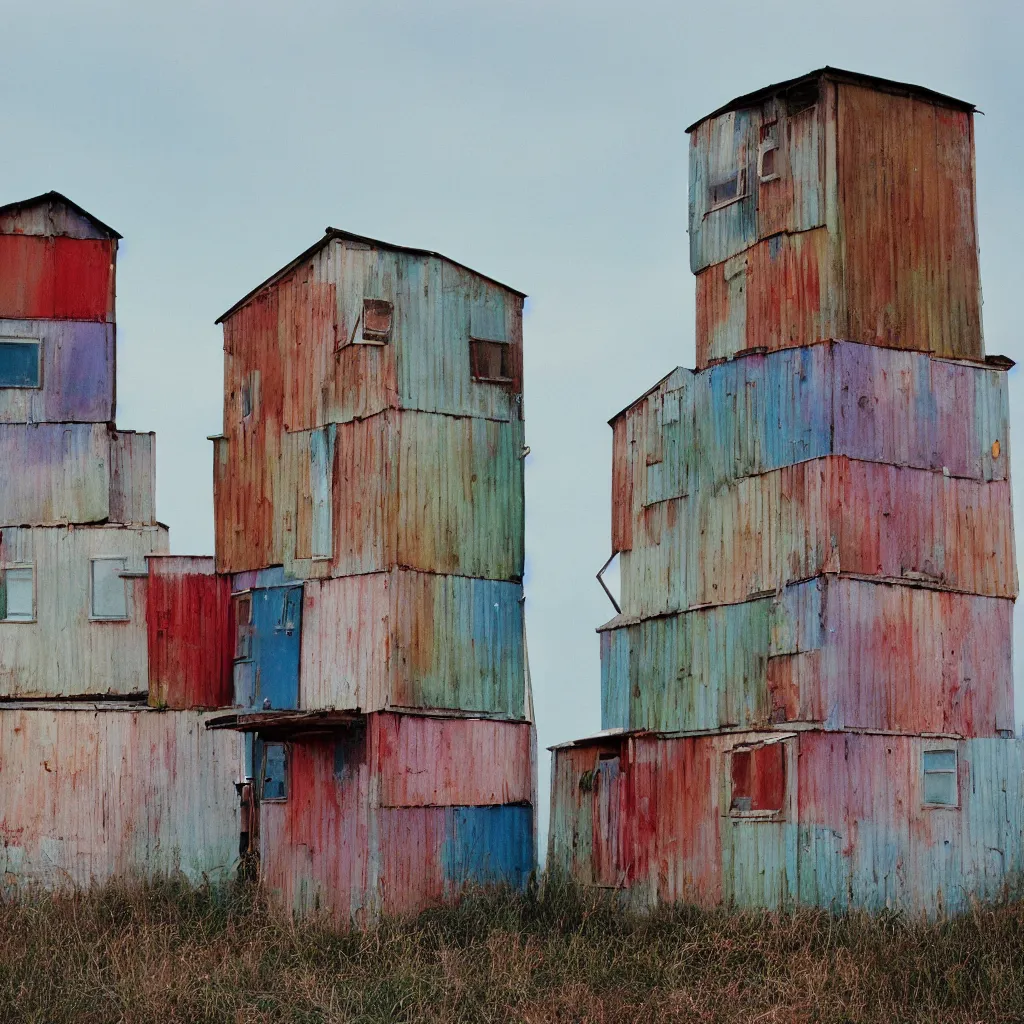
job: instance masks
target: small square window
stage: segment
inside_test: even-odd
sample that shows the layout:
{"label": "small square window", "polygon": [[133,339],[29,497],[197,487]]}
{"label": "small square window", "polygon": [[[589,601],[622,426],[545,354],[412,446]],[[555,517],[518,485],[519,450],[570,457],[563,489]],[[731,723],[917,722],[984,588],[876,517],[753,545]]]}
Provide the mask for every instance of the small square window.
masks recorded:
{"label": "small square window", "polygon": [[102,620],[125,620],[129,618],[128,611],[126,580],[120,575],[126,571],[126,558],[109,557],[93,559],[91,563],[91,618]]}
{"label": "small square window", "polygon": [[264,763],[262,797],[263,801],[285,801],[288,797],[288,766],[287,749],[285,743],[266,743],[264,747]]}
{"label": "small square window", "polygon": [[954,807],[958,805],[958,786],[957,753],[956,749],[938,749],[923,751],[923,778],[924,800],[925,805]]}
{"label": "small square window", "polygon": [[390,340],[393,320],[393,304],[386,300],[365,298],[363,302],[362,333],[362,341],[376,344],[384,344]]}
{"label": "small square window", "polygon": [[11,622],[35,622],[33,567],[20,565],[4,568],[0,587],[0,620]]}
{"label": "small square window", "polygon": [[0,388],[39,388],[41,384],[40,343],[34,339],[0,338]]}
{"label": "small square window", "polygon": [[509,383],[513,379],[511,345],[506,342],[480,339],[470,337],[471,376],[477,381],[493,383]]}
{"label": "small square window", "polygon": [[782,742],[774,742],[757,747],[733,750],[731,754],[731,797],[730,812],[735,815],[781,811],[784,805],[786,786],[786,767],[784,746]]}

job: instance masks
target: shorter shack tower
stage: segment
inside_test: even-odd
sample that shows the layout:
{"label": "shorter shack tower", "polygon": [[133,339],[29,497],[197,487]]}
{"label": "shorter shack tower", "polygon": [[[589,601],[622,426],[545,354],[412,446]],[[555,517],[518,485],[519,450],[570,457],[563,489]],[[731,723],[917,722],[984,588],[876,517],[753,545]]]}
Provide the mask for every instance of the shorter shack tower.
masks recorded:
{"label": "shorter shack tower", "polygon": [[419,910],[474,882],[523,885],[534,866],[534,737],[524,637],[523,536],[522,294],[439,255],[328,229],[323,238],[224,313],[224,434],[214,439],[217,570],[231,579],[235,702],[242,710],[210,724],[247,735],[249,839],[267,887],[297,913],[326,910],[342,923]]}
{"label": "shorter shack tower", "polygon": [[[199,707],[215,705],[230,681],[230,663],[217,655],[227,650],[226,586],[218,642],[207,644],[205,634],[219,619],[185,598],[218,588],[211,559],[175,559],[168,556],[168,529],[155,520],[155,437],[115,427],[115,260],[120,235],[60,194],[53,192],[0,208],[0,890],[27,884],[84,885],[119,875],[145,876],[182,872],[195,881],[229,875],[237,861],[238,809],[232,786],[239,757],[232,737],[207,734]],[[190,710],[161,711],[152,704]]]}
{"label": "shorter shack tower", "polygon": [[550,863],[586,883],[624,888],[645,903],[680,900],[768,907],[794,904],[939,912],[994,893],[1022,867],[1022,744],[1014,738],[1010,630],[1017,586],[1010,498],[1006,359],[984,355],[974,195],[973,106],[923,89],[827,68],[737,99],[691,126],[690,264],[697,277],[697,369],[676,369],[613,420],[613,551],[620,556],[622,610],[601,629],[602,735],[554,749]]}

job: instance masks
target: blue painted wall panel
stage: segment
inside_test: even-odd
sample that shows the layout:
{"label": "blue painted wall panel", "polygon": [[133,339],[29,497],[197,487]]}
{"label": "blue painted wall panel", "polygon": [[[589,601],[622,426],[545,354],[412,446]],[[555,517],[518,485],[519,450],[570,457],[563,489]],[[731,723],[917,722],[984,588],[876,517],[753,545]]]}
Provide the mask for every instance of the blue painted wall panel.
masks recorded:
{"label": "blue painted wall panel", "polygon": [[299,586],[275,587],[252,591],[252,656],[256,667],[253,706],[261,710],[267,700],[271,709],[293,709],[298,707],[298,691],[302,600],[303,587]]}
{"label": "blue painted wall panel", "polygon": [[447,808],[445,820],[445,839],[442,853],[445,885],[475,884],[480,885],[506,884],[517,889],[524,887],[535,864],[533,836],[533,809],[526,805],[506,805],[500,806]]}

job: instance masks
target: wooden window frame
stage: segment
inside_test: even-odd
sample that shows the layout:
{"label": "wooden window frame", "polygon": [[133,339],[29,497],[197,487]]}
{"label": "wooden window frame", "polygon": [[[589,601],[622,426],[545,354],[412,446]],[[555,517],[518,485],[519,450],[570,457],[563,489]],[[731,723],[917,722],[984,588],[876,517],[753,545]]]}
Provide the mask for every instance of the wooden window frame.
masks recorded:
{"label": "wooden window frame", "polygon": [[[960,808],[959,795],[959,750],[954,746],[937,746],[923,749],[921,762],[922,780],[922,806],[927,809],[956,809]],[[927,796],[927,778],[938,776],[946,777],[952,776],[953,782],[953,802],[928,801]],[[953,768],[928,767],[928,757],[935,754],[951,754],[953,758]]]}
{"label": "wooden window frame", "polygon": [[[9,624],[32,624],[37,622],[37,613],[36,575],[34,569],[34,563],[28,562],[11,562],[0,567],[0,571],[3,575],[3,595],[4,599],[3,616],[0,621]],[[28,617],[10,617],[7,596],[8,588],[7,577],[10,572],[23,572],[27,570],[30,574],[31,588],[31,610]]]}
{"label": "wooden window frame", "polygon": [[14,336],[0,336],[0,344],[25,345],[34,345],[36,349],[36,384],[6,384],[0,383],[0,390],[41,390],[43,386],[42,340],[37,338]]}
{"label": "wooden window frame", "polygon": [[[118,623],[131,621],[131,605],[127,581],[123,574],[127,572],[128,556],[111,555],[90,557],[89,594],[89,622],[111,622]],[[97,562],[122,562],[122,569],[118,575],[124,588],[125,606],[125,612],[124,616],[98,615],[95,610],[95,567]]]}

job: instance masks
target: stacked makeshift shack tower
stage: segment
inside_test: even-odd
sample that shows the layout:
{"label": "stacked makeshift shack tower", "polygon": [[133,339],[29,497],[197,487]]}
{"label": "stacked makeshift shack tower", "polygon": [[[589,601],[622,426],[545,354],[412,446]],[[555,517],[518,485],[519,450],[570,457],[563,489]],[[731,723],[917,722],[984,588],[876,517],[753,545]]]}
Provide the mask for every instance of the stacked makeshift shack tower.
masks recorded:
{"label": "stacked makeshift shack tower", "polygon": [[210,724],[247,736],[247,832],[265,884],[296,912],[323,910],[344,921],[418,909],[453,893],[466,882],[523,884],[534,865],[533,732],[525,650],[523,592],[522,294],[440,256],[328,229],[324,237],[224,314],[225,383],[224,434],[214,439],[217,571],[230,576],[233,606],[235,703],[243,710]]}
{"label": "stacked makeshift shack tower", "polygon": [[690,246],[697,287],[697,370],[677,369],[613,420],[613,550],[620,556],[622,612],[601,629],[603,735],[555,749],[550,862],[584,882],[628,889],[639,901],[904,908],[934,913],[995,892],[1022,867],[1022,744],[1013,738],[1011,623],[1016,577],[1008,461],[1007,360],[983,352],[974,189],[973,106],[926,90],[827,68],[735,100],[691,127]]}
{"label": "stacked makeshift shack tower", "polygon": [[239,765],[238,742],[206,731],[200,707],[225,703],[230,691],[226,585],[213,576],[213,560],[169,558],[167,528],[155,520],[154,435],[115,429],[115,263],[119,234],[56,192],[0,208],[0,886],[86,884],[116,875],[146,876],[181,871],[194,880],[230,873],[237,859],[239,815],[233,784]]}

